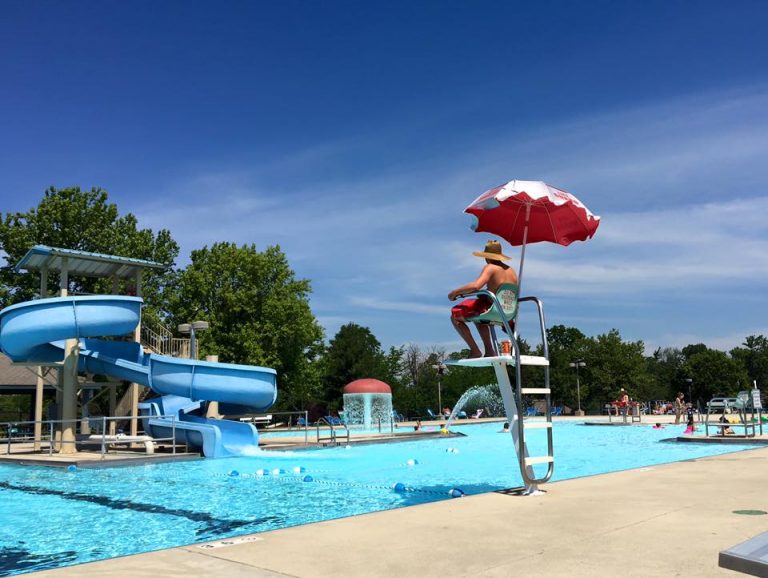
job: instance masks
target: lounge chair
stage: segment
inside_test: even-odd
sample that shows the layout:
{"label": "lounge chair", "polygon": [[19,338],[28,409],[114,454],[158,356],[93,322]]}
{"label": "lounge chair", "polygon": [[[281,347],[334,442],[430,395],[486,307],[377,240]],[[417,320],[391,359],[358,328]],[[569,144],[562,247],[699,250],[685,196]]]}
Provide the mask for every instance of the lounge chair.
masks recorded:
{"label": "lounge chair", "polygon": [[469,416],[470,419],[478,419],[483,416],[484,409],[481,408],[476,411],[475,414]]}
{"label": "lounge chair", "polygon": [[331,425],[345,425],[339,417],[335,416],[327,415],[329,416],[325,416],[325,420]]}
{"label": "lounge chair", "polygon": [[551,408],[551,415],[554,416],[560,416],[562,415],[563,407],[561,406],[555,406]]}
{"label": "lounge chair", "polygon": [[538,416],[538,411],[537,409],[534,405],[527,407],[525,415],[530,417],[531,416]]}
{"label": "lounge chair", "polygon": [[298,417],[297,422],[296,420],[296,425],[301,427],[305,427],[307,424],[307,422],[304,417]]}
{"label": "lounge chair", "polygon": [[428,419],[433,420],[439,420],[444,419],[444,416],[435,414],[431,409],[427,409]]}

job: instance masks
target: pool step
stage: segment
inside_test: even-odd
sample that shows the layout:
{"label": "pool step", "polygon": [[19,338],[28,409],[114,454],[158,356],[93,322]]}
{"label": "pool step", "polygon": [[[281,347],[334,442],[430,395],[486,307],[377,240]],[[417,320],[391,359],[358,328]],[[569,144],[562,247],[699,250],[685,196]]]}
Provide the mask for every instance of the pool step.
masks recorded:
{"label": "pool step", "polygon": [[540,421],[532,422],[528,421],[524,423],[524,429],[541,429],[552,428],[552,423],[547,421]]}

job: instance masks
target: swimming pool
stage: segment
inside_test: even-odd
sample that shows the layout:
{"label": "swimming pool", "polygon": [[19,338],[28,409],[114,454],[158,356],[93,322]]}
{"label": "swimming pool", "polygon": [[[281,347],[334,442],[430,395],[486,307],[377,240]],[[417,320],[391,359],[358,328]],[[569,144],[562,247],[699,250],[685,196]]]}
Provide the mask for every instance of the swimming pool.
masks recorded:
{"label": "swimming pool", "polygon": [[[42,467],[0,466],[0,496],[3,506],[0,518],[0,575],[8,575],[212,540],[451,498],[451,490],[474,494],[521,485],[510,435],[499,433],[500,423],[455,426],[466,437],[434,438],[424,440],[288,452],[253,451],[244,457],[119,468],[70,471]],[[663,443],[664,439],[682,433],[683,426],[655,430],[650,427],[587,427],[574,423],[556,423],[554,428],[557,480],[726,453],[755,447],[746,445]]]}

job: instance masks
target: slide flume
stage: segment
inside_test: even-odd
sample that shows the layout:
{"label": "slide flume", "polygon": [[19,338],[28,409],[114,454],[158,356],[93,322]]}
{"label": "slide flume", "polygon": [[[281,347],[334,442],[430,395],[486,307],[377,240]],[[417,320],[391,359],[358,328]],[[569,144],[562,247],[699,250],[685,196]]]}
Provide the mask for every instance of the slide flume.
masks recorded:
{"label": "slide flume", "polygon": [[[102,374],[148,386],[161,396],[140,405],[147,433],[156,437],[170,437],[173,428],[178,441],[202,450],[207,457],[221,457],[239,454],[242,448],[258,445],[258,433],[254,425],[238,422],[205,418],[204,413],[208,401],[217,401],[253,412],[265,411],[274,404],[277,395],[276,372],[270,368],[182,359],[144,352],[142,347],[134,342],[105,340],[98,337],[129,335],[140,322],[142,298],[127,296],[77,296],[35,300],[7,307],[0,312],[0,347],[14,362],[49,363],[62,360],[65,339],[79,339],[79,371]],[[156,417],[173,415],[176,419]]]}

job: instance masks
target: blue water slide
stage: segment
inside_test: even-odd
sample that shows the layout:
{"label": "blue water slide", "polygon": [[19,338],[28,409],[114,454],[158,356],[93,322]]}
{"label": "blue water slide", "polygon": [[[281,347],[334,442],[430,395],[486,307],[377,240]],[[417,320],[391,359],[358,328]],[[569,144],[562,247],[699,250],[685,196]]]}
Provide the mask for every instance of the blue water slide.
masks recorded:
{"label": "blue water slide", "polygon": [[140,404],[146,432],[155,437],[170,437],[173,430],[178,441],[200,449],[209,458],[240,454],[242,448],[258,445],[258,432],[253,425],[232,421],[210,419],[202,416],[208,400],[261,412],[272,406],[276,399],[276,371],[261,367],[188,360],[145,353],[140,345],[134,342],[104,340],[96,337],[128,335],[134,331],[140,319],[142,301],[139,297],[116,296],[80,296],[37,300],[14,305],[0,311],[0,348],[14,361],[48,363],[63,360],[64,339],[79,339],[79,371],[104,374],[148,386],[162,397]]}

